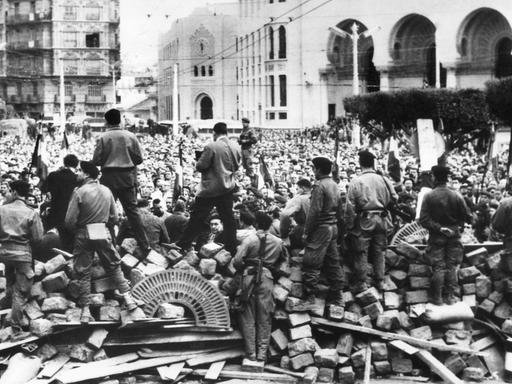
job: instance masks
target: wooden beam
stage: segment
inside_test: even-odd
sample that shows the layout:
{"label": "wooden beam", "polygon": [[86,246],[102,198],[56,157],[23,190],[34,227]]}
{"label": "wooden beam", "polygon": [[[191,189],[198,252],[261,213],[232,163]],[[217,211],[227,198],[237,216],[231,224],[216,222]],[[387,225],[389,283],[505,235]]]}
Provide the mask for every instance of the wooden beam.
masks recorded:
{"label": "wooden beam", "polygon": [[294,372],[289,370],[277,367],[270,365],[264,365],[264,370],[274,373],[283,374],[302,379],[305,377],[305,373]]}
{"label": "wooden beam", "polygon": [[181,372],[185,365],[184,361],[179,363],[177,363],[164,367],[158,367],[157,370],[160,376],[163,380],[168,380],[175,381]]}
{"label": "wooden beam", "polygon": [[224,351],[217,352],[209,354],[204,354],[198,357],[194,357],[187,360],[187,366],[193,367],[205,364],[241,357],[245,355],[245,351],[241,348],[235,348],[237,349],[232,349]]}
{"label": "wooden beam", "polygon": [[210,331],[209,332],[199,333],[194,331],[186,330],[175,333],[168,330],[163,330],[154,332],[144,332],[144,334],[133,332],[123,332],[119,331],[111,333],[103,345],[108,347],[121,346],[137,346],[146,345],[165,344],[174,345],[181,344],[192,345],[198,343],[213,343],[236,342],[244,340],[241,333],[237,331],[224,334]]}
{"label": "wooden beam", "polygon": [[442,363],[437,359],[429,352],[425,350],[421,350],[414,356],[417,356],[425,363],[431,368],[431,370],[441,377],[445,381],[452,384],[463,384],[465,383],[461,380],[450,370]]}
{"label": "wooden beam", "polygon": [[364,384],[370,384],[370,376],[372,364],[371,359],[372,361],[372,352],[370,344],[368,344],[366,348],[365,359],[364,379]]}
{"label": "wooden beam", "polygon": [[[261,382],[276,382],[294,384],[298,383],[300,380],[291,376],[282,374],[261,372],[260,373],[250,372],[228,369],[224,369],[219,373],[219,378],[228,379],[253,380],[257,380]],[[207,371],[206,369],[194,369],[196,370],[189,369],[185,369],[181,372],[184,374],[187,374],[204,377]]]}
{"label": "wooden beam", "polygon": [[375,329],[349,324],[330,321],[322,318],[312,317],[312,324],[321,327],[334,328],[346,331],[351,331],[365,334],[379,337],[388,340],[400,340],[420,348],[431,349],[435,349],[443,351],[463,353],[472,355],[485,356],[486,353],[472,350],[473,349],[459,347],[450,345],[444,345],[406,335],[380,331]]}

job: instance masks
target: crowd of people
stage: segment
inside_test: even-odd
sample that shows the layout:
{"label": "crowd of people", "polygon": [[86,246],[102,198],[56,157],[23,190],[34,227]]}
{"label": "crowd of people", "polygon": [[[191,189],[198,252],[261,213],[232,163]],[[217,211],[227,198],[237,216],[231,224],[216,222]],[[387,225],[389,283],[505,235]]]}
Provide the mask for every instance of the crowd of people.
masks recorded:
{"label": "crowd of people", "polygon": [[[128,309],[136,307],[119,267],[117,248],[125,238],[135,237],[139,246],[138,258],[142,260],[153,250],[160,251],[164,245],[185,252],[211,242],[220,243],[234,258],[235,267],[242,271],[238,298],[242,300],[242,322],[248,358],[264,362],[268,345],[270,313],[274,310],[271,292],[274,266],[290,252],[303,250],[304,298],[306,305],[314,304],[321,272],[325,272],[330,290],[329,303],[343,307],[343,289],[349,286],[356,292],[364,291],[371,284],[382,288],[384,273],[384,255],[388,241],[395,231],[406,223],[419,221],[430,233],[428,246],[441,266],[435,270],[433,302],[442,304],[445,276],[448,287],[453,286],[453,271],[460,258],[452,249],[460,249],[460,239],[465,224],[478,242],[498,239],[505,226],[493,230],[492,219],[502,200],[508,196],[503,159],[498,159],[495,169],[487,166],[487,159],[469,149],[451,153],[443,164],[427,172],[420,170],[419,162],[404,144],[399,147],[400,177],[388,178],[388,154],[380,143],[364,141],[364,151],[342,140],[335,147],[334,130],[325,128],[307,131],[252,130],[248,119],[243,119],[244,128],[239,138],[228,138],[226,124],[218,123],[213,128],[213,137],[188,137],[181,135],[137,135],[121,128],[120,111],[110,110],[105,115],[106,131],[95,138],[74,133],[67,136],[68,148],[56,137],[43,137],[49,176],[43,177],[32,160],[35,141],[6,137],[0,138],[0,203],[5,207],[22,200],[29,209],[23,211],[23,221],[6,221],[0,212],[0,242],[3,247],[17,236],[24,241],[13,242],[32,245],[34,257],[45,259],[45,251],[56,245],[75,254],[75,271],[79,280],[83,323],[90,319],[87,296],[90,292],[90,269],[94,252],[98,253],[105,268],[116,279]],[[17,287],[17,308],[23,305],[23,293],[26,289],[21,280]],[[351,265],[352,281],[345,281],[344,265]],[[5,250],[0,252],[0,262],[10,258]],[[373,265],[372,280],[368,274],[368,262]],[[454,302],[453,292],[448,289],[448,302]],[[31,212],[38,212],[42,223],[33,218]],[[19,274],[14,266],[12,284]],[[16,223],[24,228],[13,230]]]}

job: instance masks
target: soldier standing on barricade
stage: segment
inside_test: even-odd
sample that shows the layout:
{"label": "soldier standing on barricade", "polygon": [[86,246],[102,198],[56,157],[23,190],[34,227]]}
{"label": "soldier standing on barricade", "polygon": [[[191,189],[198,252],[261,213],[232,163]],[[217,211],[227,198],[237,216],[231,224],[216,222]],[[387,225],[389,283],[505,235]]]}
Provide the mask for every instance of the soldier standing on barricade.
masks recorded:
{"label": "soldier standing on barricade", "polygon": [[115,109],[111,109],[105,113],[105,117],[107,128],[107,132],[101,135],[97,142],[92,161],[94,165],[101,166],[101,183],[110,189],[115,199],[119,199],[134,232],[134,234],[139,246],[143,252],[143,257],[146,257],[150,250],[149,242],[143,226],[137,206],[137,166],[143,162],[143,157],[139,142],[136,136],[132,133],[120,127],[121,117],[119,110]]}
{"label": "soldier standing on barricade", "polygon": [[255,185],[256,179],[255,173],[253,167],[253,159],[254,151],[252,147],[257,143],[257,139],[255,133],[253,129],[249,127],[250,122],[249,119],[244,117],[241,121],[242,121],[243,129],[240,135],[239,139],[239,143],[241,147],[242,151],[242,164],[246,172],[246,175],[250,178],[253,185]]}
{"label": "soldier standing on barricade", "polygon": [[311,308],[315,303],[315,299],[317,292],[321,270],[325,271],[329,284],[331,296],[330,301],[333,305],[343,306],[343,272],[340,261],[337,243],[338,233],[337,225],[341,210],[341,198],[337,185],[330,176],[333,162],[324,157],[317,157],[312,160],[314,171],[317,182],[311,194],[311,202],[304,229],[303,240],[306,245],[303,263],[303,280],[306,297],[306,304]]}
{"label": "soldier standing on barricade", "polygon": [[108,188],[98,183],[97,178],[100,171],[90,162],[82,161],[78,170],[78,180],[84,183],[73,192],[66,215],[65,222],[67,228],[75,233],[74,250],[74,268],[79,284],[79,304],[82,309],[80,321],[87,324],[92,318],[89,308],[89,298],[91,291],[91,269],[95,251],[98,255],[101,263],[107,273],[115,282],[122,295],[128,310],[134,310],[137,306],[130,293],[129,283],[124,276],[120,266],[121,258],[114,246],[108,227],[116,224],[118,219],[114,197]]}
{"label": "soldier standing on barricade", "polygon": [[274,283],[272,272],[280,261],[286,260],[287,254],[282,240],[268,232],[272,221],[271,217],[262,211],[258,211],[255,215],[257,232],[250,235],[244,239],[239,247],[234,259],[234,266],[239,271],[243,271],[241,293],[238,297],[240,314],[240,324],[245,344],[246,358],[252,361],[257,360],[262,366],[266,359],[272,325],[272,314],[274,310],[273,287]]}
{"label": "soldier standing on barricade", "polygon": [[375,285],[382,290],[385,268],[385,254],[387,246],[387,237],[392,229],[392,222],[389,208],[392,203],[397,201],[398,197],[390,180],[381,175],[377,174],[374,168],[375,156],[370,152],[366,150],[358,153],[361,170],[361,175],[352,180],[348,189],[345,213],[345,222],[347,227],[348,245],[354,256],[354,286],[353,291],[357,293],[368,289],[367,280],[368,260],[372,260]]}
{"label": "soldier standing on barricade", "polygon": [[12,295],[10,322],[19,338],[23,335],[22,328],[29,325],[23,312],[30,296],[34,276],[32,252],[32,245],[41,239],[43,234],[43,228],[41,220],[37,211],[31,208],[26,204],[25,200],[29,193],[30,185],[27,181],[17,180],[9,184],[13,194],[11,202],[0,206],[0,262],[4,263],[6,268],[7,289]]}
{"label": "soldier standing on barricade", "polygon": [[445,290],[447,303],[452,304],[456,302],[455,291],[457,284],[456,270],[462,261],[464,252],[460,238],[464,223],[472,221],[470,213],[461,194],[447,187],[449,168],[440,165],[432,167],[435,186],[433,190],[425,195],[421,208],[419,223],[429,231],[426,255],[430,260],[433,270],[433,275],[431,281],[431,288],[434,304],[439,305],[443,304],[443,287]]}

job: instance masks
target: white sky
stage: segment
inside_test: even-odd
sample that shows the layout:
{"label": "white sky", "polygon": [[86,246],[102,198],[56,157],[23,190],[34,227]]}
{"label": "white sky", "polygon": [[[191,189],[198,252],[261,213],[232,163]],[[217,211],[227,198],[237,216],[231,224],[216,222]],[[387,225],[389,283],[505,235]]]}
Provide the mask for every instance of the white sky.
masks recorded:
{"label": "white sky", "polygon": [[121,46],[121,56],[123,63],[123,72],[134,71],[142,71],[146,68],[156,64],[158,57],[158,36],[162,33],[168,31],[173,21],[188,15],[196,8],[207,4],[214,4],[230,2],[236,2],[236,0],[128,0],[120,0],[121,30],[120,34]]}

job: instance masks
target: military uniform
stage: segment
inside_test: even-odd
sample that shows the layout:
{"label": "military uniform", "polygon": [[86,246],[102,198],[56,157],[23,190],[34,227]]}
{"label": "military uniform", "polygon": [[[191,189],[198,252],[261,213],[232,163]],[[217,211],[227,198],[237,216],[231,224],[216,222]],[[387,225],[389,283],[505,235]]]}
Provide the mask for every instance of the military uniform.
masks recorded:
{"label": "military uniform", "polygon": [[[255,175],[253,167],[253,158],[254,154],[253,145],[257,143],[257,139],[253,129],[251,128],[244,128],[239,137],[239,143],[241,147],[242,153],[242,164],[246,172],[246,175],[252,179]],[[243,122],[249,123],[249,120],[242,119]]]}
{"label": "military uniform", "polygon": [[504,235],[503,245],[506,252],[512,253],[512,197],[510,197],[502,200],[492,219],[492,228],[498,232]]}
{"label": "military uniform", "polygon": [[[282,238],[290,237],[290,249],[299,249],[304,248],[305,245],[302,240],[302,236],[304,232],[305,221],[309,211],[311,194],[308,192],[293,197],[286,205],[281,213],[280,222],[280,233]],[[292,216],[296,224],[291,230],[291,220]]]}
{"label": "military uniform", "polygon": [[254,283],[258,260],[261,256],[263,266],[261,276],[261,283],[255,286],[253,293],[243,306],[240,316],[240,323],[245,345],[246,357],[253,360],[265,361],[269,344],[274,307],[273,290],[273,277],[271,271],[279,261],[286,258],[286,252],[282,240],[270,234],[266,231],[259,230],[244,239],[239,247],[234,259],[234,265],[237,270],[243,270],[242,289],[247,290],[249,285]]}
{"label": "military uniform", "polygon": [[354,291],[359,291],[366,288],[369,258],[372,261],[375,281],[377,286],[381,285],[384,278],[385,266],[385,254],[387,246],[387,237],[392,227],[391,216],[387,209],[390,203],[399,199],[390,181],[372,170],[366,170],[351,182],[348,189],[345,213],[345,220],[349,242],[349,247],[352,251],[354,256],[354,279],[355,284]]}
{"label": "military uniform", "polygon": [[43,234],[43,228],[41,220],[38,213],[27,205],[22,199],[16,199],[10,203],[0,206],[0,262],[4,263],[6,268],[7,292],[12,296],[11,311],[11,324],[18,326],[25,326],[23,311],[29,297],[33,281],[34,275],[31,244],[41,239]]}
{"label": "military uniform", "polygon": [[[429,236],[426,253],[430,260],[433,270],[433,276],[431,282],[431,287],[436,305],[441,303],[443,289],[446,285],[446,293],[449,301],[453,300],[455,289],[457,285],[456,269],[462,261],[464,252],[460,237],[460,228],[464,227],[464,222],[472,219],[462,195],[443,184],[439,184],[424,197],[421,209],[419,223],[429,231]],[[449,237],[440,231],[444,227],[449,228],[454,233]]]}
{"label": "military uniform", "polygon": [[335,300],[341,300],[343,284],[343,272],[340,262],[337,244],[338,232],[337,222],[340,211],[341,199],[337,185],[329,175],[320,176],[311,194],[311,202],[304,229],[304,237],[306,245],[303,261],[303,280],[305,292],[309,300],[316,294],[321,271],[324,270],[332,293]]}
{"label": "military uniform", "polygon": [[88,179],[85,183],[73,192],[66,216],[65,223],[68,229],[75,232],[75,239],[73,252],[74,256],[74,269],[79,285],[79,305],[86,308],[89,304],[89,297],[91,290],[91,269],[95,252],[97,252],[101,263],[109,276],[115,281],[120,293],[126,293],[130,292],[130,287],[122,272],[120,265],[121,260],[109,234],[102,240],[89,240],[86,225],[96,223],[114,224],[118,221],[114,198],[109,188],[100,184],[96,180]]}

